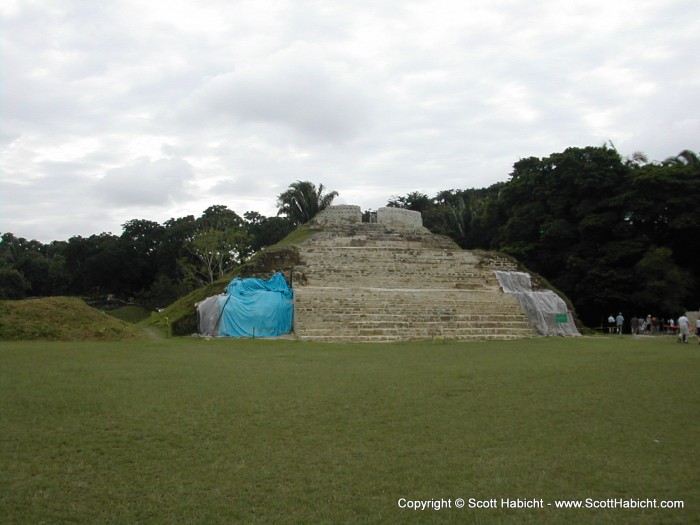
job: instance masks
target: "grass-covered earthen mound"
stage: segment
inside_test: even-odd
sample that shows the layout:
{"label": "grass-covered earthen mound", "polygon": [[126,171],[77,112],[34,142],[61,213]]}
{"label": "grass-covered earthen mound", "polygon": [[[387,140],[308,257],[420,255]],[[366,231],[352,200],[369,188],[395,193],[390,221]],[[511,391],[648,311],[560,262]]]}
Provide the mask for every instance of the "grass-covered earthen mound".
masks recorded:
{"label": "grass-covered earthen mound", "polygon": [[143,337],[143,331],[136,326],[116,318],[89,306],[82,299],[67,297],[51,297],[14,301],[0,301],[0,340],[113,340],[134,339]]}

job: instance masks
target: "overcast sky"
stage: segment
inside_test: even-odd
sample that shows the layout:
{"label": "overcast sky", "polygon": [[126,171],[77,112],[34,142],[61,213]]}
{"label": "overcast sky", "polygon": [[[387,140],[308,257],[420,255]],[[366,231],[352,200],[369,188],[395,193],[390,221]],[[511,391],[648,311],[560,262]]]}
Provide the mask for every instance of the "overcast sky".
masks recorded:
{"label": "overcast sky", "polygon": [[460,0],[456,1],[368,0],[325,1],[285,0],[4,0],[1,4],[1,134],[0,231],[44,242],[103,232],[121,233],[121,224],[131,219],[165,220],[191,214],[198,216],[209,206],[222,203],[241,215],[248,210],[275,216],[277,196],[296,180],[309,180],[341,193],[335,203],[358,204],[365,210],[384,206],[390,197],[419,190],[432,196],[440,190],[478,188],[508,180],[514,162],[523,157],[543,157],[571,146],[601,146],[610,140],[624,157],[640,150],[658,161],[687,149],[700,151],[700,2],[696,0]]}

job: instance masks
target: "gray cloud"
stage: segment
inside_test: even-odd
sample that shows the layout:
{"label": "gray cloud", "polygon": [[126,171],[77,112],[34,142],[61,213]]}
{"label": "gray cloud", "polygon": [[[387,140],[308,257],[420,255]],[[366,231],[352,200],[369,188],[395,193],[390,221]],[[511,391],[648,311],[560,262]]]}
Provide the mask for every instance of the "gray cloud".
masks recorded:
{"label": "gray cloud", "polygon": [[37,0],[30,2],[9,2],[0,6],[3,81],[0,85],[1,139],[0,230],[45,241],[77,234],[120,230],[120,225],[134,217],[162,221],[174,216],[198,214],[211,204],[224,204],[241,213],[251,210],[274,215],[276,196],[295,180],[312,180],[340,192],[342,201],[376,209],[393,195],[483,186],[506,180],[514,162],[523,157],[547,155],[570,146],[600,145],[611,140],[624,156],[640,150],[659,160],[688,148],[700,151],[700,118],[695,110],[700,83],[700,64],[694,55],[700,46],[700,7],[695,0],[587,0],[579,2],[488,0],[464,3],[404,1],[327,3],[184,0],[172,3],[107,0],[100,2]]}
{"label": "gray cloud", "polygon": [[208,78],[182,105],[182,110],[188,118],[201,121],[224,122],[234,120],[283,126],[293,133],[313,140],[330,141],[351,138],[361,132],[368,122],[371,103],[367,88],[353,78],[352,74],[344,65],[326,62],[320,51],[305,44],[298,44],[267,57],[262,62],[237,68],[233,71]]}
{"label": "gray cloud", "polygon": [[191,180],[193,176],[192,166],[182,159],[160,159],[154,162],[147,159],[139,159],[130,165],[108,170],[103,177],[96,181],[92,188],[93,193],[102,203],[124,208],[170,204],[183,198],[186,194],[185,188],[187,181]]}

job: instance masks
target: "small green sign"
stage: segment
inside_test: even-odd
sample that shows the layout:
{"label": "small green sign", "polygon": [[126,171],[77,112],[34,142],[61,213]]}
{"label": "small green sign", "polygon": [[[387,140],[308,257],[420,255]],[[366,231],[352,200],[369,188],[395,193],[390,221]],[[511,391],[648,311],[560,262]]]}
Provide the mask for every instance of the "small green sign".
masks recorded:
{"label": "small green sign", "polygon": [[568,323],[568,314],[565,313],[555,314],[555,319],[556,323]]}

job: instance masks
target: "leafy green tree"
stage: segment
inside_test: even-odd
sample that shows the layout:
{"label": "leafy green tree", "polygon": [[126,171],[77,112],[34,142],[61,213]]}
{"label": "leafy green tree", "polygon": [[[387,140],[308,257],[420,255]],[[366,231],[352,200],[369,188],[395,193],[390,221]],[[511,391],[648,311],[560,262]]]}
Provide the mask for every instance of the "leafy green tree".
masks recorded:
{"label": "leafy green tree", "polygon": [[583,148],[571,148],[542,159],[529,158],[516,162],[510,180],[501,191],[499,202],[506,220],[499,230],[500,244],[497,248],[513,255],[533,270],[544,275],[556,286],[572,296],[581,316],[589,322],[597,322],[601,310],[610,308],[608,302],[612,301],[617,309],[630,303],[630,288],[633,277],[631,268],[644,252],[644,244],[635,242],[636,232],[627,219],[628,204],[623,193],[631,182],[630,169],[615,150],[605,147]]}
{"label": "leafy green tree", "polygon": [[438,192],[434,200],[436,205],[423,212],[423,221],[425,226],[435,233],[446,235],[454,239],[462,248],[471,249],[489,249],[498,242],[497,230],[501,225],[501,220],[498,204],[498,197],[503,184],[497,183],[488,188],[461,190],[450,190]]}
{"label": "leafy green tree", "polygon": [[421,192],[416,191],[409,193],[406,197],[398,196],[392,197],[387,204],[388,207],[393,207],[411,210],[413,211],[424,212],[435,206],[435,201],[427,195]]}
{"label": "leafy green tree", "polygon": [[[674,269],[678,268],[683,276],[683,285],[689,298],[700,297],[700,267],[697,262],[700,250],[700,165],[697,155],[688,150],[684,150],[679,155],[660,164],[654,163],[644,165],[633,170],[631,183],[624,198],[629,202],[627,219],[637,233],[638,238],[645,240],[652,251],[658,248],[669,248],[672,259],[668,268],[668,276],[677,275]],[[676,293],[669,287],[669,297],[676,297],[675,302],[680,301]],[[645,298],[652,297],[653,293],[645,294]],[[694,309],[699,305],[687,305]]]}
{"label": "leafy green tree", "polygon": [[256,212],[248,212],[244,214],[246,224],[245,228],[247,232],[252,240],[251,251],[256,252],[264,247],[270,246],[280,241],[294,229],[294,225],[288,220],[282,217],[266,217]]}
{"label": "leafy green tree", "polygon": [[697,255],[700,251],[700,177],[700,163],[694,160],[698,158],[687,150],[681,153],[680,159],[691,159],[659,164],[649,164],[633,171],[631,183],[626,193],[626,199],[629,203],[627,219],[639,234],[645,236],[654,246],[666,246],[671,249],[675,261],[684,268],[697,267]]}
{"label": "leafy green tree", "polygon": [[449,236],[463,247],[472,218],[469,194],[461,190],[447,190],[441,192],[434,198],[427,201],[416,191],[404,197],[396,197],[392,202],[423,209],[415,211],[421,211],[424,226],[434,233]]}
{"label": "leafy green tree", "polygon": [[210,228],[197,234],[195,238],[187,244],[187,250],[191,254],[193,261],[182,261],[183,266],[190,276],[202,284],[207,284],[222,277],[233,269],[238,264],[242,262],[242,250],[246,250],[250,245],[250,239],[245,231],[233,229],[221,230]]}
{"label": "leafy green tree", "polygon": [[672,251],[666,247],[652,247],[645,254],[634,266],[635,281],[636,285],[632,297],[637,310],[648,310],[668,314],[685,312],[687,301],[691,296],[691,286],[693,278],[687,271],[679,267],[674,261]]}
{"label": "leafy green tree", "polygon": [[8,267],[0,267],[0,299],[6,300],[11,299],[23,299],[29,286],[22,273],[14,268]]}
{"label": "leafy green tree", "polygon": [[197,227],[202,231],[210,229],[215,229],[221,231],[229,229],[240,229],[244,227],[244,220],[235,212],[223,205],[212,205],[203,212],[202,216],[197,219]]}
{"label": "leafy green tree", "polygon": [[48,271],[48,281],[49,285],[46,291],[40,295],[65,295],[69,294],[69,290],[68,286],[69,280],[65,257],[65,248],[67,244],[65,241],[54,241],[45,246],[45,251],[46,257],[49,262]]}
{"label": "leafy green tree", "polygon": [[195,237],[198,230],[197,221],[193,215],[190,215],[176,219],[172,218],[166,221],[163,226],[163,236],[158,256],[159,260],[158,265],[159,271],[159,275],[163,275],[168,281],[179,282],[185,279],[185,275],[182,271],[179,262],[187,253],[186,247]]}
{"label": "leafy green tree", "polygon": [[124,257],[120,275],[120,287],[122,292],[129,296],[136,296],[141,294],[153,284],[159,271],[159,253],[163,239],[164,227],[154,221],[134,219],[125,223],[120,238],[120,256]]}
{"label": "leafy green tree", "polygon": [[65,292],[65,276],[62,270],[64,262],[61,254],[64,243],[54,242],[48,245],[44,245],[38,241],[34,240],[29,241],[23,238],[19,238],[10,233],[5,233],[0,240],[0,265],[15,269],[21,274],[24,280],[26,294],[30,296],[42,296]]}
{"label": "leafy green tree", "polygon": [[127,295],[132,291],[123,287],[123,280],[124,267],[129,264],[129,259],[124,252],[119,237],[105,232],[85,238],[80,236],[76,236],[69,239],[64,252],[67,274],[70,281],[69,288],[72,294],[96,296],[111,294]]}
{"label": "leafy green tree", "polygon": [[26,242],[26,240],[17,238],[14,234],[8,232],[1,235],[0,238],[0,267],[5,266],[13,267],[19,258],[19,253],[21,248],[21,244]]}
{"label": "leafy green tree", "polygon": [[184,275],[180,279],[176,279],[169,277],[163,273],[159,273],[155,280],[149,288],[139,296],[139,302],[146,306],[155,309],[164,307],[196,288],[199,283],[193,285]]}
{"label": "leafy green tree", "polygon": [[7,269],[3,276],[5,292],[16,298],[24,297],[26,292],[31,293],[31,282],[25,273],[37,273],[38,267],[41,263],[41,244],[36,241],[29,241],[25,238],[17,237],[13,234],[8,232],[0,236],[0,267]]}
{"label": "leafy green tree", "polygon": [[338,195],[338,191],[332,191],[328,193],[324,193],[325,188],[323,184],[319,184],[318,190],[313,182],[305,181],[298,181],[291,184],[287,190],[278,196],[278,215],[285,215],[290,222],[295,226],[303,224],[310,220],[321,211],[332,204],[332,202]]}

